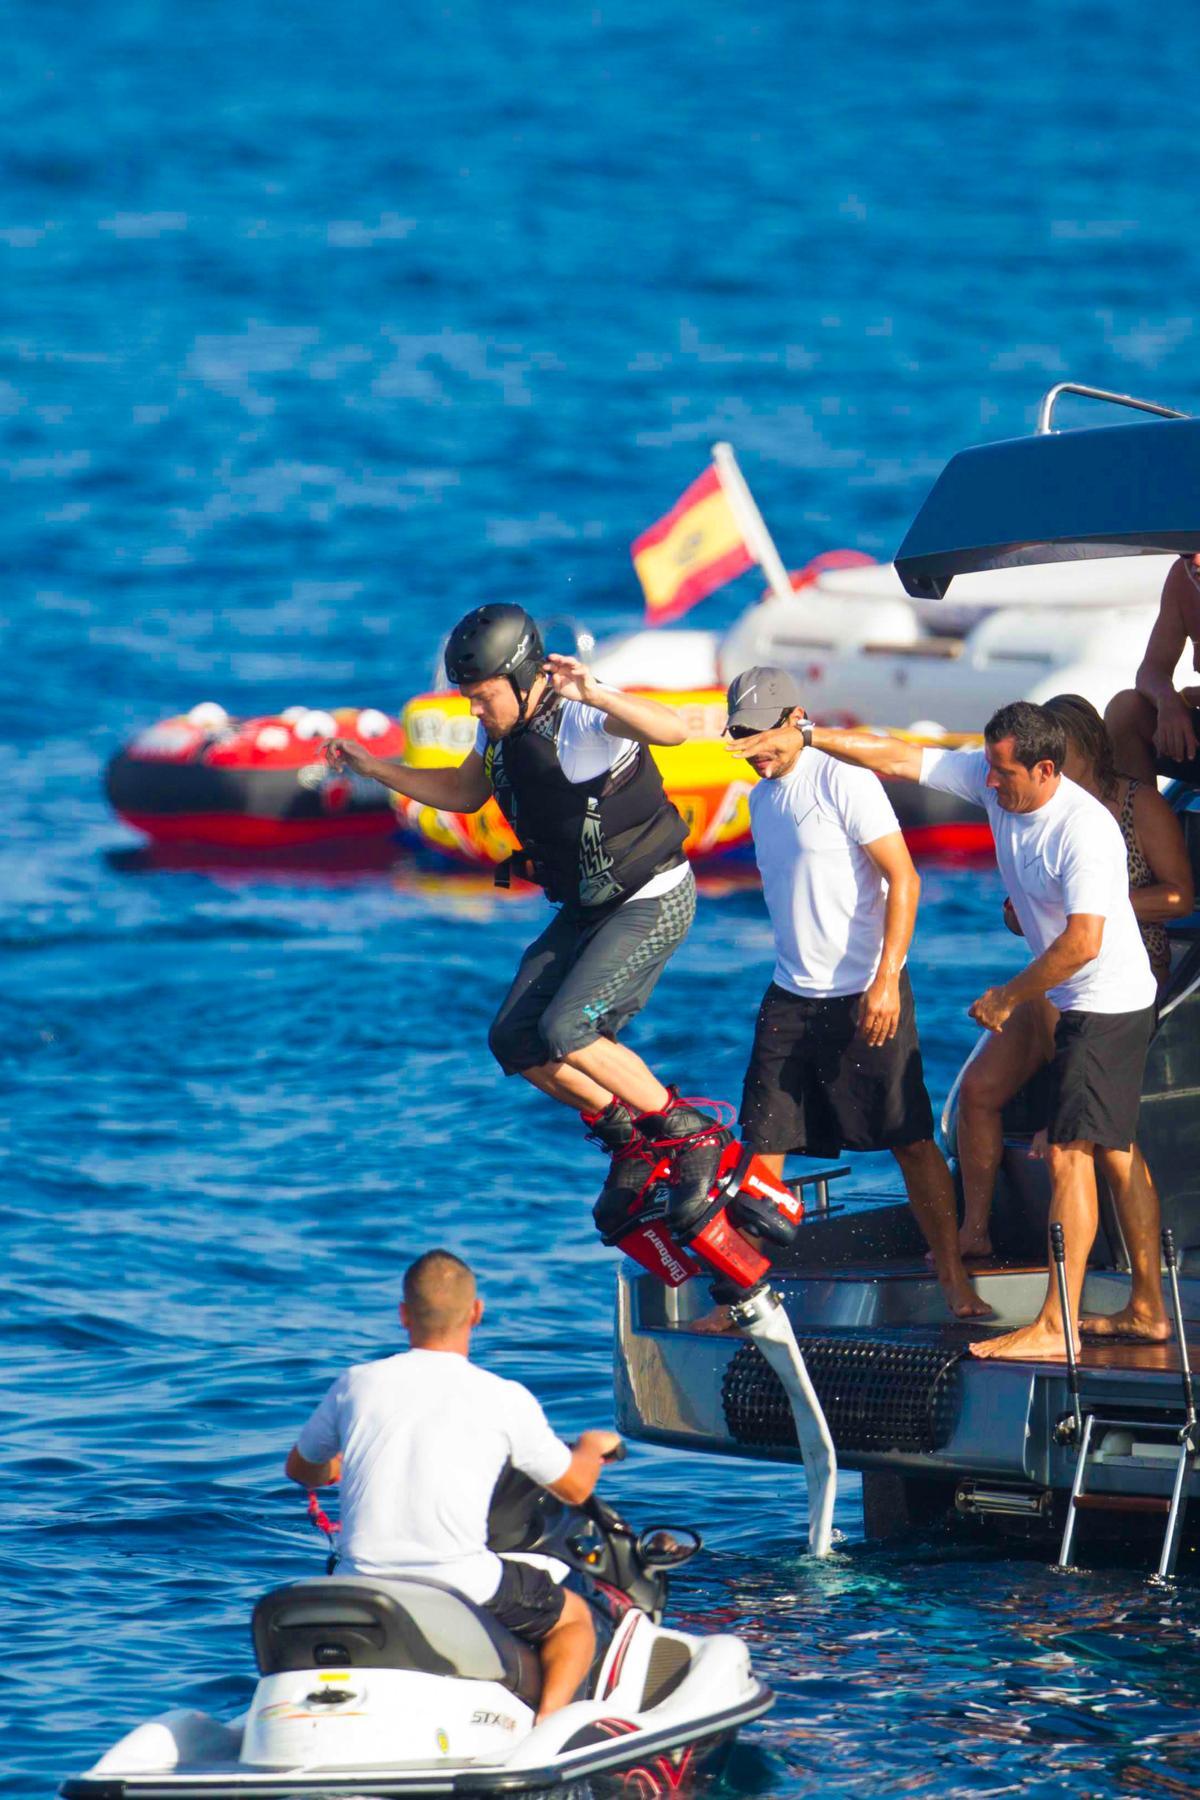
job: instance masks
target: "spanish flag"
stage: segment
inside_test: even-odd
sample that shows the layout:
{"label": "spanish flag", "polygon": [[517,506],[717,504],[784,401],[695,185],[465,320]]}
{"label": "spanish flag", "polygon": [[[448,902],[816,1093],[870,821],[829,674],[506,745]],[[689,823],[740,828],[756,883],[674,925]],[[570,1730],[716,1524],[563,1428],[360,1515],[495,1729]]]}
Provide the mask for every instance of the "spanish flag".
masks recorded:
{"label": "spanish flag", "polygon": [[645,594],[647,624],[654,625],[674,619],[717,588],[748,570],[757,560],[750,551],[715,466],[693,483],[666,515],[635,540],[632,546],[633,563]]}

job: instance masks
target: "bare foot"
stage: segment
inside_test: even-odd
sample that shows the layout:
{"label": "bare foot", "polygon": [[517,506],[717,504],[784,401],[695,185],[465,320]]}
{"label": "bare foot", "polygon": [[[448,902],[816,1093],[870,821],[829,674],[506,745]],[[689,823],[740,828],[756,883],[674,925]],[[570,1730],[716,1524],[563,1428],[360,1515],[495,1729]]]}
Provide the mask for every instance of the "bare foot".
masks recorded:
{"label": "bare foot", "polygon": [[1052,1360],[1065,1360],[1066,1352],[1064,1337],[1061,1329],[1048,1326],[1039,1318],[1028,1325],[1009,1333],[975,1341],[969,1347],[970,1355],[984,1359],[1029,1361]]}
{"label": "bare foot", "polygon": [[1146,1313],[1129,1305],[1112,1315],[1084,1315],[1080,1321],[1080,1335],[1095,1340],[1120,1340],[1150,1343],[1165,1343],[1171,1339],[1172,1329],[1165,1311]]}
{"label": "bare foot", "polygon": [[716,1335],[730,1332],[734,1330],[730,1305],[718,1305],[709,1312],[689,1324],[687,1328],[691,1332]]}
{"label": "bare foot", "polygon": [[968,1279],[964,1270],[960,1269],[950,1276],[937,1275],[950,1313],[957,1319],[990,1318],[995,1316],[992,1308],[978,1295]]}

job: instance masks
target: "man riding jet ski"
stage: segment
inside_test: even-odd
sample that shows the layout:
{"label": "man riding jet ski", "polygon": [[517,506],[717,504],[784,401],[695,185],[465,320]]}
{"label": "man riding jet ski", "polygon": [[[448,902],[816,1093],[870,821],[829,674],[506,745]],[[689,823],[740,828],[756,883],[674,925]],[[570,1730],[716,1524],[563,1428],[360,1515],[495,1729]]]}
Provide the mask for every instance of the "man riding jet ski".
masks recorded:
{"label": "man riding jet ski", "polygon": [[610,1169],[594,1211],[598,1228],[607,1237],[664,1155],[670,1159],[671,1217],[685,1228],[704,1207],[730,1133],[660,1082],[640,1058],[616,1039],[643,1005],[695,917],[696,885],[682,848],[688,828],[666,795],[648,746],[681,744],[688,735],[674,711],[655,701],[602,686],[573,656],[547,655],[536,622],[518,605],[492,603],[467,614],[450,633],[445,658],[447,677],[468,700],[479,723],[476,745],[459,767],[420,771],[377,758],[353,739],[333,739],[326,757],[427,806],[473,814],[493,795],[524,848],[514,862],[560,910],[527,951],[489,1032],[489,1046],[506,1074],[520,1074],[542,1092],[579,1112],[589,1136],[611,1154]]}
{"label": "man riding jet ski", "polygon": [[550,1579],[544,1569],[504,1562],[487,1548],[487,1512],[503,1468],[512,1466],[571,1505],[590,1499],[603,1463],[621,1442],[610,1430],[585,1431],[572,1450],[553,1433],[533,1393],[515,1381],[504,1380],[470,1361],[470,1339],[484,1311],[470,1267],[449,1251],[435,1249],[418,1258],[405,1272],[400,1317],[412,1347],[405,1353],[352,1367],[334,1381],[289,1453],[284,1472],[310,1491],[340,1481],[343,1571],[370,1577],[431,1579],[458,1591],[535,1649],[541,1660],[540,1720],[571,1700],[592,1662],[595,1645],[590,1613],[582,1597]]}
{"label": "man riding jet ski", "polygon": [[335,1576],[276,1589],[258,1602],[252,1628],[260,1679],[248,1714],[228,1724],[192,1711],[176,1711],[136,1728],[61,1792],[71,1800],[178,1795],[399,1795],[531,1791],[608,1770],[642,1770],[648,1792],[677,1789],[693,1771],[712,1767],[741,1724],[767,1710],[772,1695],[752,1674],[745,1646],[731,1636],[703,1639],[661,1627],[667,1570],[700,1547],[696,1534],[655,1529],[636,1537],[616,1514],[590,1497],[602,1461],[624,1453],[613,1432],[586,1432],[573,1451],[555,1437],[529,1391],[469,1364],[469,1337],[482,1312],[470,1272],[456,1257],[434,1250],[408,1270],[403,1315],[414,1346],[408,1353],[353,1368],[333,1384],[288,1458],[288,1473],[302,1482],[342,1479],[343,1553]]}

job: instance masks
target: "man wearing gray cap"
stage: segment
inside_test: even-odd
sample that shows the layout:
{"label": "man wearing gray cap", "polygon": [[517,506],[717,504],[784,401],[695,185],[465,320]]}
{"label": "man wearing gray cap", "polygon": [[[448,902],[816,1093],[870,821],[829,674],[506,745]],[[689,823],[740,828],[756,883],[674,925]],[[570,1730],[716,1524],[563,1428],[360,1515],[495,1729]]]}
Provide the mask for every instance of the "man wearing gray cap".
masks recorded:
{"label": "man wearing gray cap", "polygon": [[733,741],[757,739],[748,760],[760,778],[749,799],[755,851],[777,948],[774,976],[760,1006],[740,1114],[744,1139],[780,1176],[787,1153],[831,1158],[844,1149],[893,1151],[951,1313],[960,1318],[989,1313],[969,1282],[958,1247],[955,1199],[950,1173],[935,1142],[905,961],[914,926],[920,882],[883,786],[876,776],[811,749],[812,729],[792,676],[776,667],[745,670],[729,687],[727,736]]}

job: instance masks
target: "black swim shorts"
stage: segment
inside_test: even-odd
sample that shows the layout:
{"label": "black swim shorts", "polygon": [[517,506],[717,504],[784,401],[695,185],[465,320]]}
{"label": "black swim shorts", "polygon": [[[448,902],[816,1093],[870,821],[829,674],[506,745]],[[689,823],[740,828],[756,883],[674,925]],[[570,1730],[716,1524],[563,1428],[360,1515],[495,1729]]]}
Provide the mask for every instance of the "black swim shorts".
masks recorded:
{"label": "black swim shorts", "polygon": [[496,1593],[483,1606],[516,1636],[531,1644],[539,1644],[558,1623],[565,1605],[565,1590],[557,1584],[545,1569],[502,1558],[502,1574]]}
{"label": "black swim shorts", "polygon": [[691,869],[676,886],[660,896],[629,900],[597,922],[587,923],[563,909],[526,951],[489,1032],[489,1047],[506,1074],[515,1074],[563,1058],[603,1037],[615,1039],[648,999],[669,958],[681,944],[694,918],[697,897]]}
{"label": "black swim shorts", "polygon": [[895,1036],[883,1045],[869,1048],[858,1029],[859,995],[823,999],[802,997],[772,982],[760,1005],[751,1057],[745,1078],[740,1117],[745,1142],[760,1153],[832,1157],[843,1149],[874,1150],[900,1147],[933,1138],[932,1111],[924,1080],[911,986],[906,970],[900,975],[900,1018]]}
{"label": "black swim shorts", "polygon": [[1049,1143],[1089,1142],[1104,1148],[1129,1149],[1136,1136],[1145,1060],[1157,1013],[1153,1004],[1136,1012],[1103,1014],[1072,1010],[1062,1012],[1055,1030],[1055,1051],[1050,1067],[1050,1094],[1047,1134]]}

